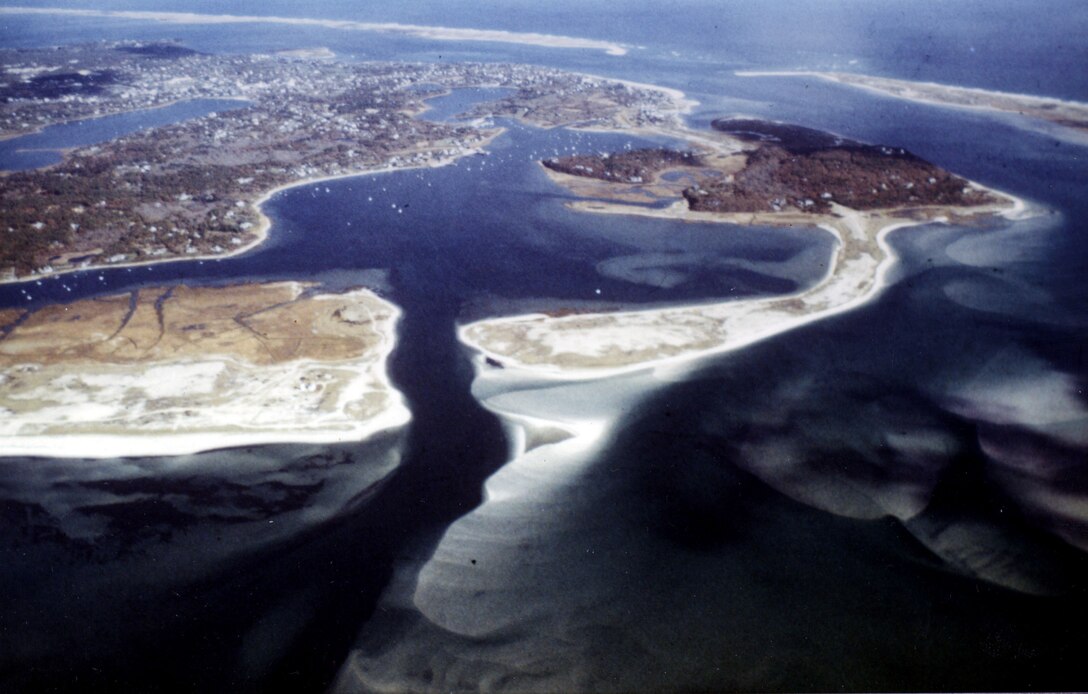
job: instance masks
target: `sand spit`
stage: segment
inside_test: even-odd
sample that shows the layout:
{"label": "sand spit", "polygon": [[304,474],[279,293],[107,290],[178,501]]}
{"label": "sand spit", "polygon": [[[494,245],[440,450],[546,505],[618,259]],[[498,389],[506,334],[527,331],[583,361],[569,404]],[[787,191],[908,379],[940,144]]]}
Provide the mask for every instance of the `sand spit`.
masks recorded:
{"label": "sand spit", "polygon": [[496,30],[427,26],[395,23],[380,23],[343,20],[265,16],[146,11],[117,11],[57,8],[0,7],[0,14],[54,14],[85,17],[125,19],[183,24],[219,24],[260,23],[318,27],[345,30],[397,34],[435,40],[509,43],[550,48],[603,50],[609,55],[624,56],[628,48],[612,42],[536,33],[527,33]]}
{"label": "sand spit", "polygon": [[1014,114],[1051,123],[1084,135],[1088,130],[1088,103],[1039,96],[941,84],[930,82],[921,82],[840,72],[798,71],[737,71],[736,75],[744,77],[804,77],[820,79],[904,100],[933,105]]}
{"label": "sand spit", "polygon": [[[603,552],[599,528],[570,530],[571,512],[589,497],[597,498],[601,487],[584,481],[611,441],[616,414],[632,409],[658,383],[649,372],[593,381],[553,383],[527,371],[489,368],[477,357],[473,393],[486,408],[496,413],[515,433],[511,459],[485,482],[485,502],[449,526],[433,554],[398,570],[379,603],[376,620],[364,626],[361,643],[381,638],[382,649],[358,648],[349,653],[330,692],[478,690],[480,682],[495,682],[494,690],[533,691],[577,691],[588,687],[570,662],[569,614],[588,615],[584,608],[601,597],[592,578],[596,566],[623,556]],[[523,445],[526,440],[561,428],[567,435],[533,446]],[[384,615],[395,615],[402,628],[391,638],[382,621]],[[567,564],[566,552],[579,555]],[[528,669],[534,676],[518,678]],[[500,574],[507,582],[495,582]]]}
{"label": "sand spit", "polygon": [[691,212],[683,201],[661,210],[622,204],[581,201],[570,205],[577,210],[610,214],[629,214],[739,225],[811,225],[815,223],[837,237],[838,246],[825,277],[813,287],[788,296],[639,311],[553,316],[538,314],[483,320],[460,327],[459,339],[497,363],[563,379],[596,378],[655,366],[691,364],[697,357],[733,350],[807,323],[857,307],[878,294],[885,285],[885,276],[896,258],[884,238],[897,228],[936,222],[952,222],[976,216],[999,214],[1014,216],[1024,213],[1023,201],[990,190],[1001,199],[997,203],[966,208],[932,207],[895,211],[856,211],[834,205],[832,215],[817,216],[803,213],[764,213],[722,214]]}
{"label": "sand spit", "polygon": [[386,376],[385,362],[394,345],[399,309],[365,289],[339,294],[313,294],[306,285],[291,282],[215,288],[165,287],[41,308],[17,324],[0,343],[0,456],[39,455],[54,457],[102,457],[182,454],[251,444],[351,442],[409,422],[409,412]]}

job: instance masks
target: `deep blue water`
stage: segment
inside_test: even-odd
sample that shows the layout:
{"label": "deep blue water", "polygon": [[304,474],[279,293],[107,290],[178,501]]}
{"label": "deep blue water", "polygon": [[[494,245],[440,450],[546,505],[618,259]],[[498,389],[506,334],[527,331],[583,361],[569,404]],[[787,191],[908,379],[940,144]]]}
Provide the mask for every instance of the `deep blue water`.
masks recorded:
{"label": "deep blue water", "polygon": [[[253,51],[324,45],[355,59],[532,61],[679,87],[700,100],[693,126],[733,112],[775,118],[908,149],[957,173],[1026,198],[1047,212],[1033,221],[911,229],[890,237],[901,256],[889,289],[871,304],[713,361],[619,418],[615,440],[537,520],[510,518],[549,551],[543,564],[525,564],[497,537],[509,580],[570,628],[563,643],[598,677],[591,686],[714,689],[1084,689],[1079,662],[1085,609],[1084,516],[1052,512],[1047,494],[1067,494],[1073,507],[1085,499],[1085,404],[1088,272],[1084,147],[1017,126],[1015,119],[908,104],[814,81],[735,78],[740,68],[831,68],[1088,99],[1087,10],[1080,2],[890,3],[588,2],[547,6],[529,3],[263,3],[75,2],[69,6],[337,17],[538,31],[613,40],[640,46],[623,59],[592,52],[427,41],[317,29],[206,27],[65,18],[0,20],[0,42],[14,46],[103,38],[179,38],[200,51]],[[342,449],[215,452],[178,461],[4,461],[0,483],[0,527],[4,539],[0,687],[162,691],[321,690],[359,637],[378,651],[411,644],[415,617],[403,610],[373,612],[393,580],[409,580],[449,525],[482,502],[481,483],[505,462],[506,442],[497,421],[470,397],[471,368],[452,336],[459,320],[548,307],[624,307],[781,293],[816,280],[831,248],[827,235],[809,230],[740,229],[574,214],[533,162],[567,148],[606,149],[633,144],[626,136],[511,127],[482,155],[443,168],[347,179],[287,190],[265,205],[275,224],[268,244],[235,259],[97,271],[0,288],[0,306],[35,305],[176,282],[209,283],[288,278],[376,288],[406,311],[390,371],[416,418],[402,440]],[[491,644],[439,632],[416,644],[420,652],[486,654]],[[614,271],[631,257],[685,273],[675,286]],[[449,118],[482,93],[459,92],[438,101],[426,117]],[[926,504],[904,521],[892,512],[920,489]],[[404,450],[396,472],[374,466],[387,445]],[[250,521],[229,535],[222,507],[245,509]],[[267,520],[294,524],[285,536],[258,542]],[[532,625],[497,640],[532,644]],[[304,523],[289,515],[320,507],[328,514]],[[1052,591],[1044,598],[1008,587],[1026,583]],[[168,581],[156,565],[191,567]],[[350,490],[351,501],[325,498],[333,486]],[[582,545],[612,548],[594,557]],[[589,592],[590,608],[569,596]]]}

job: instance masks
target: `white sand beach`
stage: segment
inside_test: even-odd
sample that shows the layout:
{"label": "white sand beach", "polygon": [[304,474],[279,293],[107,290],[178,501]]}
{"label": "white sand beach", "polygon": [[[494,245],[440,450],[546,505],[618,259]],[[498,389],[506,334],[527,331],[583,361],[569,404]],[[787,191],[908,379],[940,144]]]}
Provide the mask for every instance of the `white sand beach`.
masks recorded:
{"label": "white sand beach", "polygon": [[270,443],[330,443],[355,441],[407,424],[411,415],[386,374],[386,362],[395,345],[399,309],[365,289],[341,294],[308,294],[311,288],[294,282],[216,288],[143,289],[139,296],[122,295],[42,308],[15,327],[0,344],[0,449],[5,456],[94,457],[181,455],[206,450]]}

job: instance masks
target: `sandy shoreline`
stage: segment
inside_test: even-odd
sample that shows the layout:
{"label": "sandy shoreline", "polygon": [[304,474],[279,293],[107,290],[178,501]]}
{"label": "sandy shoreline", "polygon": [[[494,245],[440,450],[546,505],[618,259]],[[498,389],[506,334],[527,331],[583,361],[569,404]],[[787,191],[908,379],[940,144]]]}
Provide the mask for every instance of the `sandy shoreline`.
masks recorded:
{"label": "sandy shoreline", "polygon": [[[838,238],[838,247],[825,276],[811,288],[786,296],[614,313],[553,317],[537,314],[488,319],[458,326],[458,339],[477,353],[503,363],[505,379],[521,376],[546,382],[598,379],[642,371],[686,371],[708,356],[738,349],[763,339],[854,308],[872,299],[886,287],[886,275],[898,258],[885,240],[894,229],[948,220],[936,212],[919,219],[906,219],[878,212],[860,213],[848,210],[838,220],[815,219],[810,215],[787,219],[788,214],[770,215],[748,214],[728,216],[691,212],[682,200],[668,209],[658,209],[592,202],[573,203],[571,207],[585,211],[733,224],[805,224],[824,228]],[[533,361],[496,347],[495,335],[484,335],[488,330],[525,329],[513,342],[552,342],[555,357],[563,351],[593,353],[605,343],[595,339],[603,327],[605,337],[620,345],[632,339],[651,342],[661,335],[677,349],[612,365],[582,367],[544,358]],[[69,272],[197,260],[218,260],[249,252],[267,239],[271,223],[260,207],[283,190],[337,179],[409,169],[443,166],[478,150],[474,149],[423,166],[386,167],[289,182],[268,191],[252,203],[261,219],[252,242],[223,255],[184,257],[74,269]],[[524,446],[535,426],[558,427],[575,436],[579,427],[527,412],[522,417],[513,411],[504,411],[504,421],[523,433],[514,436]],[[690,112],[696,103],[679,90],[636,82],[598,78],[664,94],[676,105],[676,115]],[[684,344],[683,328],[677,333],[674,326],[697,323],[696,329],[706,331],[701,344]],[[699,135],[680,126],[655,128],[654,133],[680,138]],[[1024,212],[1024,202],[1012,196],[996,193],[1013,204],[1001,213],[1010,216]],[[495,369],[485,366],[482,357],[476,359],[478,381]],[[844,249],[851,243],[866,250],[855,257],[844,257]],[[49,275],[17,279],[17,283],[39,280]],[[719,150],[724,144],[712,142]]]}
{"label": "sandy shoreline", "polygon": [[616,78],[593,75],[586,73],[571,73],[618,83],[636,89],[652,91],[663,93],[670,97],[677,104],[677,115],[690,114],[699,103],[696,99],[689,98],[686,93],[678,89],[654,84]]}
{"label": "sandy shoreline", "polygon": [[[0,456],[39,456],[62,458],[183,455],[208,450],[283,443],[339,443],[357,441],[409,424],[412,415],[387,374],[387,362],[395,346],[401,310],[368,290],[359,289],[340,294],[307,294],[308,284],[284,282],[219,288],[173,288],[161,297],[145,294],[133,310],[124,294],[109,300],[76,301],[72,318],[67,305],[55,307],[17,328],[0,346],[0,409]],[[125,311],[132,311],[109,336]],[[160,312],[158,331],[152,313]]]}
{"label": "sandy shoreline", "polygon": [[386,431],[392,431],[408,424],[412,418],[406,407],[401,406],[354,428],[334,431],[297,433],[286,431],[269,433],[253,432],[171,434],[77,435],[43,437],[39,439],[5,437],[0,439],[0,457],[35,457],[81,459],[95,459],[121,457],[162,457],[188,455],[211,451],[256,446],[267,446],[283,444],[333,444],[365,440]]}
{"label": "sandy shoreline", "polygon": [[[389,304],[395,316],[392,331],[383,336],[383,344],[377,368],[368,375],[394,402],[378,416],[322,429],[287,428],[277,431],[248,431],[243,427],[227,432],[204,432],[109,435],[99,434],[77,434],[42,437],[0,436],[0,457],[22,456],[63,458],[184,455],[204,451],[258,445],[289,443],[328,444],[364,440],[382,432],[405,426],[411,421],[411,414],[398,391],[389,380],[386,365],[396,343],[396,326],[400,316],[400,309]],[[265,203],[280,192],[327,181],[408,170],[447,166],[479,151],[503,132],[497,129],[490,137],[478,146],[423,165],[407,166],[392,166],[292,181],[268,190],[252,203],[258,214],[260,222],[253,232],[255,238],[251,243],[221,255],[183,257],[77,268],[12,280],[2,280],[0,284],[27,284],[67,274],[156,265],[173,262],[216,261],[244,254],[262,245],[268,237],[273,222],[261,209]]]}
{"label": "sandy shoreline", "polygon": [[602,50],[610,55],[622,56],[629,52],[627,48],[614,42],[555,35],[498,30],[429,26],[394,23],[384,23],[343,20],[266,16],[147,11],[121,11],[50,8],[9,7],[0,9],[0,14],[17,15],[21,14],[54,15],[139,20],[183,24],[214,24],[259,23],[318,27],[344,30],[399,34],[421,38],[451,41],[472,41],[506,43],[550,48]]}
{"label": "sandy shoreline", "polygon": [[[889,220],[876,231],[874,239],[880,257],[867,288],[818,310],[802,315],[774,315],[770,309],[777,303],[799,299],[819,291],[835,278],[845,231],[835,225],[819,225],[839,240],[835,256],[824,277],[811,288],[787,296],[664,309],[624,312],[618,315],[637,320],[641,317],[664,317],[669,324],[678,316],[707,313],[716,320],[730,320],[729,312],[750,310],[756,318],[717,345],[677,355],[611,368],[580,369],[525,363],[489,350],[471,337],[472,326],[483,323],[556,322],[573,318],[551,318],[541,314],[506,317],[459,326],[458,337],[473,353],[473,395],[490,411],[498,416],[511,436],[510,461],[485,483],[486,504],[528,496],[538,501],[544,488],[574,477],[613,433],[616,413],[636,410],[639,402],[666,383],[684,379],[711,358],[858,307],[876,298],[888,284],[887,276],[899,259],[886,239],[897,229],[939,221]],[[999,193],[1013,204],[1000,214],[1013,220],[1032,214],[1022,199]],[[548,437],[556,429],[566,432],[569,438]],[[655,210],[644,210],[652,216],[668,216]],[[497,368],[488,359],[499,361],[504,368]],[[597,411],[580,412],[583,406]],[[618,208],[613,213],[626,213]]]}
{"label": "sandy shoreline", "polygon": [[[745,213],[725,214],[691,211],[683,198],[665,207],[650,207],[625,201],[606,202],[593,198],[608,197],[608,193],[577,193],[563,176],[544,167],[545,175],[584,199],[565,204],[569,209],[590,213],[640,216],[671,220],[749,226],[817,226],[836,237],[837,245],[824,276],[812,286],[790,295],[641,310],[551,316],[541,313],[485,319],[458,326],[458,340],[493,363],[555,381],[605,378],[652,368],[686,369],[705,356],[736,350],[772,336],[864,304],[880,293],[887,284],[886,276],[898,258],[886,241],[887,235],[899,228],[995,215],[1021,218],[1028,208],[1022,199],[970,181],[968,186],[991,195],[995,202],[970,207],[936,206],[860,211],[834,205],[832,214],[815,215],[803,212]],[[735,154],[734,144],[727,140],[716,140],[681,126],[653,128],[653,133],[698,143],[721,156]],[[670,97],[679,104],[690,103],[682,92],[668,89]]]}
{"label": "sandy shoreline", "polygon": [[[889,215],[848,212],[836,220],[820,220],[818,226],[837,237],[838,245],[825,276],[810,288],[784,296],[602,314],[585,314],[557,317],[534,314],[487,319],[459,326],[458,337],[467,347],[505,366],[543,379],[578,380],[604,378],[650,369],[689,370],[705,357],[739,349],[781,333],[864,305],[887,287],[886,275],[899,259],[886,240],[888,235],[899,228],[950,221],[943,211],[935,208],[926,218],[912,219]],[[682,201],[665,210],[585,202],[571,204],[574,209],[610,214],[624,214],[729,224],[783,224],[771,215],[719,215],[690,212]],[[976,210],[974,214],[998,214],[1010,218],[1022,218],[1027,208],[1023,200],[1007,194],[991,191],[1007,202],[999,209]]]}
{"label": "sandy shoreline", "polygon": [[[746,77],[814,77],[837,83],[860,88],[864,87],[863,82],[846,79],[854,77],[860,80],[872,80],[954,92],[960,92],[972,94],[982,97],[995,97],[1016,99],[1042,106],[1058,104],[1088,109],[1088,103],[1029,94],[960,86],[926,81],[912,81],[869,76],[860,74],[797,70],[765,71],[755,70],[745,71],[734,71],[735,76]],[[947,102],[925,101],[929,103],[948,105]],[[886,92],[875,87],[868,87],[871,91]],[[964,105],[965,109],[972,107]],[[982,106],[976,108],[988,108]]]}

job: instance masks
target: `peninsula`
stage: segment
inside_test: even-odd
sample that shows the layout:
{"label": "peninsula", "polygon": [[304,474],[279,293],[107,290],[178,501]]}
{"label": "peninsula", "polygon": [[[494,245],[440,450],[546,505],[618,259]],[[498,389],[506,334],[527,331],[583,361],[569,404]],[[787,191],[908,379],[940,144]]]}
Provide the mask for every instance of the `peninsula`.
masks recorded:
{"label": "peninsula", "polygon": [[817,226],[835,235],[839,243],[823,280],[793,295],[651,310],[569,314],[538,314],[482,320],[460,327],[460,339],[486,357],[482,364],[518,368],[537,374],[574,378],[595,377],[737,348],[810,321],[861,304],[881,289],[884,275],[895,258],[883,238],[895,228],[935,222],[957,223],[992,215],[1016,215],[1024,209],[1021,201],[958,177],[898,147],[865,144],[799,126],[749,119],[714,120],[711,132],[693,133],[677,126],[671,135],[689,140],[692,150],[677,151],[664,148],[558,157],[540,162],[552,180],[583,199],[567,205],[582,212],[644,216],[745,226]]}
{"label": "peninsula", "polygon": [[[568,127],[625,132],[687,142],[687,149],[664,147],[557,157],[540,162],[550,178],[584,200],[569,203],[574,210],[730,224],[823,227],[840,241],[823,280],[795,295],[642,311],[511,316],[463,325],[458,336],[491,364],[571,377],[592,377],[736,347],[863,302],[878,291],[893,257],[882,238],[895,227],[1019,212],[1023,204],[927,163],[899,147],[864,144],[799,126],[748,119],[720,119],[708,130],[691,130],[680,118],[693,104],[674,90],[531,66],[466,64],[341,63],[322,53],[301,55],[203,55],[173,43],[101,43],[41,50],[0,52],[0,134],[17,135],[57,123],[204,97],[239,99],[237,109],[152,129],[72,151],[50,168],[4,173],[0,202],[0,270],[9,282],[83,268],[231,255],[260,244],[268,225],[258,207],[273,191],[305,181],[408,167],[435,166],[476,151],[499,133],[494,118],[515,118],[538,127]],[[277,339],[252,321],[289,305],[306,315],[300,325],[342,327],[343,306],[332,323],[303,289],[246,287],[235,301],[215,302],[235,290],[144,290],[129,297],[5,315],[1,353],[9,355],[0,389],[11,450],[27,450],[63,431],[70,437],[130,434],[126,446],[200,447],[199,432],[220,432],[240,441],[320,438],[367,430],[397,419],[394,397],[351,406],[352,399],[251,392],[250,387],[283,388],[313,356],[304,350],[277,357]],[[425,120],[426,99],[459,87],[506,86],[509,95],[474,107],[463,120],[439,123]],[[379,347],[355,345],[353,355],[369,364],[366,386],[324,386],[340,392],[383,393],[379,361],[393,340],[387,317],[364,320]],[[168,323],[163,309],[187,312],[192,301],[223,320]],[[171,331],[210,340],[195,352],[165,351]],[[266,399],[284,405],[282,414],[251,422],[253,407]],[[157,396],[151,384],[166,374],[180,389],[175,398]],[[252,378],[241,378],[234,365],[248,359]],[[393,307],[368,307],[367,315],[386,316]],[[80,320],[64,322],[59,311],[74,311]],[[152,337],[130,335],[145,323]],[[30,345],[59,345],[35,354]],[[204,403],[181,409],[182,401]]]}
{"label": "peninsula", "polygon": [[[319,179],[440,165],[477,152],[502,130],[491,119],[506,114],[548,128],[578,121],[611,128],[671,124],[680,107],[667,90],[538,67],[500,64],[342,63],[318,49],[279,55],[204,55],[176,43],[104,42],[44,49],[0,51],[0,136],[15,138],[53,125],[202,98],[235,99],[238,107],[64,152],[60,163],[37,169],[0,173],[0,281],[23,282],[65,272],[206,257],[221,258],[253,248],[265,238],[269,224],[259,205],[277,190]],[[7,455],[67,457],[163,455],[261,443],[354,441],[404,425],[410,415],[386,377],[385,362],[395,343],[396,308],[365,289],[329,295],[317,287],[292,282],[218,287],[163,286],[64,304],[0,310],[0,449]],[[425,121],[427,99],[461,87],[509,87],[511,95],[456,122]]]}

